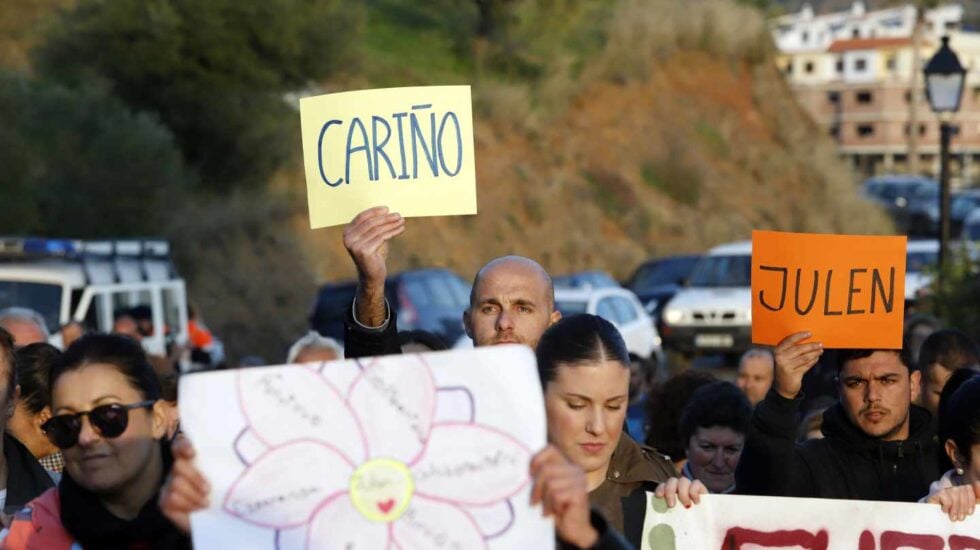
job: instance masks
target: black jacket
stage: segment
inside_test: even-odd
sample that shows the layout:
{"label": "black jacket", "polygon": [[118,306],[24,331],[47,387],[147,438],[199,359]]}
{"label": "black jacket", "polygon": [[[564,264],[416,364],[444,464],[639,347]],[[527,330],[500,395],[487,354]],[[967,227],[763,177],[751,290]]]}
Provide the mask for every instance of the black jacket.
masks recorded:
{"label": "black jacket", "polygon": [[930,413],[912,404],[910,412],[910,437],[903,441],[882,441],[868,436],[847,418],[839,402],[824,413],[822,430],[825,438],[796,444],[800,398],[787,400],[772,389],[754,411],[750,431],[736,471],[736,492],[744,494],[915,502],[928,493],[929,484],[940,476]]}
{"label": "black jacket", "polygon": [[353,316],[353,303],[347,308],[344,320],[344,346],[345,358],[359,358],[386,355],[401,354],[401,350],[398,344],[398,332],[396,320],[397,315],[394,309],[386,304],[388,308],[388,323],[384,329],[367,329],[356,322]]}
{"label": "black jacket", "polygon": [[24,445],[5,431],[3,437],[3,453],[8,467],[7,484],[7,494],[3,512],[9,516],[23,508],[28,502],[39,496],[49,488],[54,487],[54,483],[50,475]]}

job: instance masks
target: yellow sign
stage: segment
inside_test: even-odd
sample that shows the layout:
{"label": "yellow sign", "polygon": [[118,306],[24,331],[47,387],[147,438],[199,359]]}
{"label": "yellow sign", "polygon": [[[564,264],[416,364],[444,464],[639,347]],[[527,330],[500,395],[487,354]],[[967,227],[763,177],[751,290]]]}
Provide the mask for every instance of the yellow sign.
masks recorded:
{"label": "yellow sign", "polygon": [[345,224],[366,208],[384,205],[406,217],[471,214],[477,214],[473,132],[470,86],[435,86],[368,90],[330,94],[300,99],[304,159],[311,227],[316,228]]}

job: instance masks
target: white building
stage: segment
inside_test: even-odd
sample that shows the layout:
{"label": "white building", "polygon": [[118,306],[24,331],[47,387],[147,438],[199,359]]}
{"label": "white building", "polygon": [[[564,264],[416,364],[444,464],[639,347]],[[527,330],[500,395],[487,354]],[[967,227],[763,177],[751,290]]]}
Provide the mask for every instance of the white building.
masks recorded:
{"label": "white building", "polygon": [[[855,1],[850,10],[816,15],[808,4],[798,12],[771,20],[771,30],[778,48],[777,63],[800,102],[817,123],[838,140],[841,154],[865,175],[909,170],[909,154],[912,134],[918,136],[916,152],[918,170],[926,175],[938,176],[938,123],[922,92],[911,93],[916,57],[921,61],[919,71],[938,48],[943,36],[950,36],[950,44],[967,70],[967,79],[960,111],[954,121],[959,127],[952,144],[953,178],[961,183],[980,181],[980,71],[980,33],[966,32],[961,27],[963,7],[953,4],[926,11],[922,39],[917,50],[913,43],[916,9],[911,5],[867,12],[863,2]],[[917,96],[915,123],[911,121],[912,101]],[[916,76],[919,90],[923,90],[923,80],[921,73]]]}

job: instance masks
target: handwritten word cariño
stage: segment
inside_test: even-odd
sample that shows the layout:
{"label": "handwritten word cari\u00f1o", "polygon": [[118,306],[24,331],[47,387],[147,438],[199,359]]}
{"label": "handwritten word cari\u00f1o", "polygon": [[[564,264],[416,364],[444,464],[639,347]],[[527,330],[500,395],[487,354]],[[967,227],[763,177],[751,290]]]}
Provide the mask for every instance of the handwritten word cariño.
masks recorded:
{"label": "handwritten word cari\u00f1o", "polygon": [[432,478],[458,477],[475,472],[481,472],[487,470],[515,464],[519,457],[498,450],[494,454],[481,457],[475,460],[465,460],[450,464],[432,464],[423,469],[414,470],[414,476],[417,480],[422,481]]}
{"label": "handwritten word cari\u00f1o", "polygon": [[231,507],[235,512],[241,516],[249,516],[270,507],[285,504],[297,500],[306,499],[320,492],[319,488],[313,487],[303,487],[254,501],[236,500],[231,503]]}
{"label": "handwritten word cari\u00f1o", "polygon": [[282,387],[283,379],[282,374],[270,374],[259,379],[258,384],[268,396],[276,401],[279,405],[286,406],[300,418],[308,422],[311,426],[316,427],[320,426],[323,422],[323,418],[318,414],[310,411],[297,400],[295,395],[288,390]]}
{"label": "handwritten word cari\u00f1o", "polygon": [[[803,530],[782,530],[770,532],[738,527],[734,527],[727,530],[721,550],[740,550],[746,546],[769,548],[801,547],[806,550],[828,550],[830,541],[827,531],[823,530],[813,533]],[[872,531],[866,530],[861,533],[857,546],[858,550],[892,550],[907,549],[930,550],[944,550],[948,541],[949,550],[980,550],[980,539],[962,535],[950,535],[947,540],[941,535],[909,533],[894,531],[883,531],[877,539]]]}
{"label": "handwritten word cari\u00f1o", "polygon": [[[442,114],[437,125],[437,115],[430,104],[411,105],[411,110],[393,113],[388,118],[376,115],[370,117],[370,140],[366,124],[359,116],[350,120],[344,141],[343,120],[332,119],[323,124],[319,133],[317,148],[317,159],[320,177],[327,186],[335,187],[351,182],[351,166],[358,161],[366,166],[369,181],[377,181],[383,177],[393,180],[418,179],[420,154],[432,177],[439,177],[441,172],[450,177],[457,176],[463,165],[462,130],[456,113],[449,111]],[[333,167],[325,166],[324,148],[334,153],[326,156],[330,158],[345,158],[344,176],[340,178]],[[388,144],[394,136],[398,144]]]}
{"label": "handwritten word cari\u00f1o", "polygon": [[[822,307],[815,312],[828,316],[872,314],[876,312],[878,301],[886,313],[891,313],[894,307],[895,281],[896,271],[893,267],[889,269],[887,286],[883,275],[878,268],[869,270],[865,268],[852,268],[846,275],[837,277],[838,284],[834,282],[834,270],[821,271],[813,270],[812,282],[800,289],[806,277],[801,270],[796,268],[793,297],[793,306],[797,314],[803,316],[810,314],[817,302],[818,291],[821,285],[821,275],[824,276],[822,299]],[[777,300],[770,296],[766,299],[764,290],[759,290],[759,301],[763,307],[771,311],[780,311],[786,306],[788,285],[791,274],[788,267],[760,265],[759,271],[779,273],[781,290]],[[842,296],[846,293],[846,307],[842,298],[833,306],[831,297]],[[868,289],[868,297],[859,296]],[[870,282],[869,287],[863,285]]]}

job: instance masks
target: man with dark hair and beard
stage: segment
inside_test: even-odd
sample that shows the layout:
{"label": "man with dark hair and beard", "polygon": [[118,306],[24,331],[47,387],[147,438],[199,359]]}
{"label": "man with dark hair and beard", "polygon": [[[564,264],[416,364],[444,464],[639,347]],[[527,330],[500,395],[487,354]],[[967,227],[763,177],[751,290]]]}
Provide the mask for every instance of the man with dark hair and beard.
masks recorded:
{"label": "man with dark hair and beard", "polygon": [[928,491],[929,482],[940,476],[931,418],[928,411],[911,403],[919,391],[920,372],[914,371],[910,355],[904,350],[868,349],[839,351],[837,365],[839,402],[824,413],[822,431],[825,437],[796,444],[803,375],[814,366],[823,352],[822,343],[808,341],[811,333],[801,332],[788,336],[775,349],[775,375],[773,386],[754,411],[749,435],[736,472],[736,484],[739,493],[750,494],[872,500],[916,501]]}

